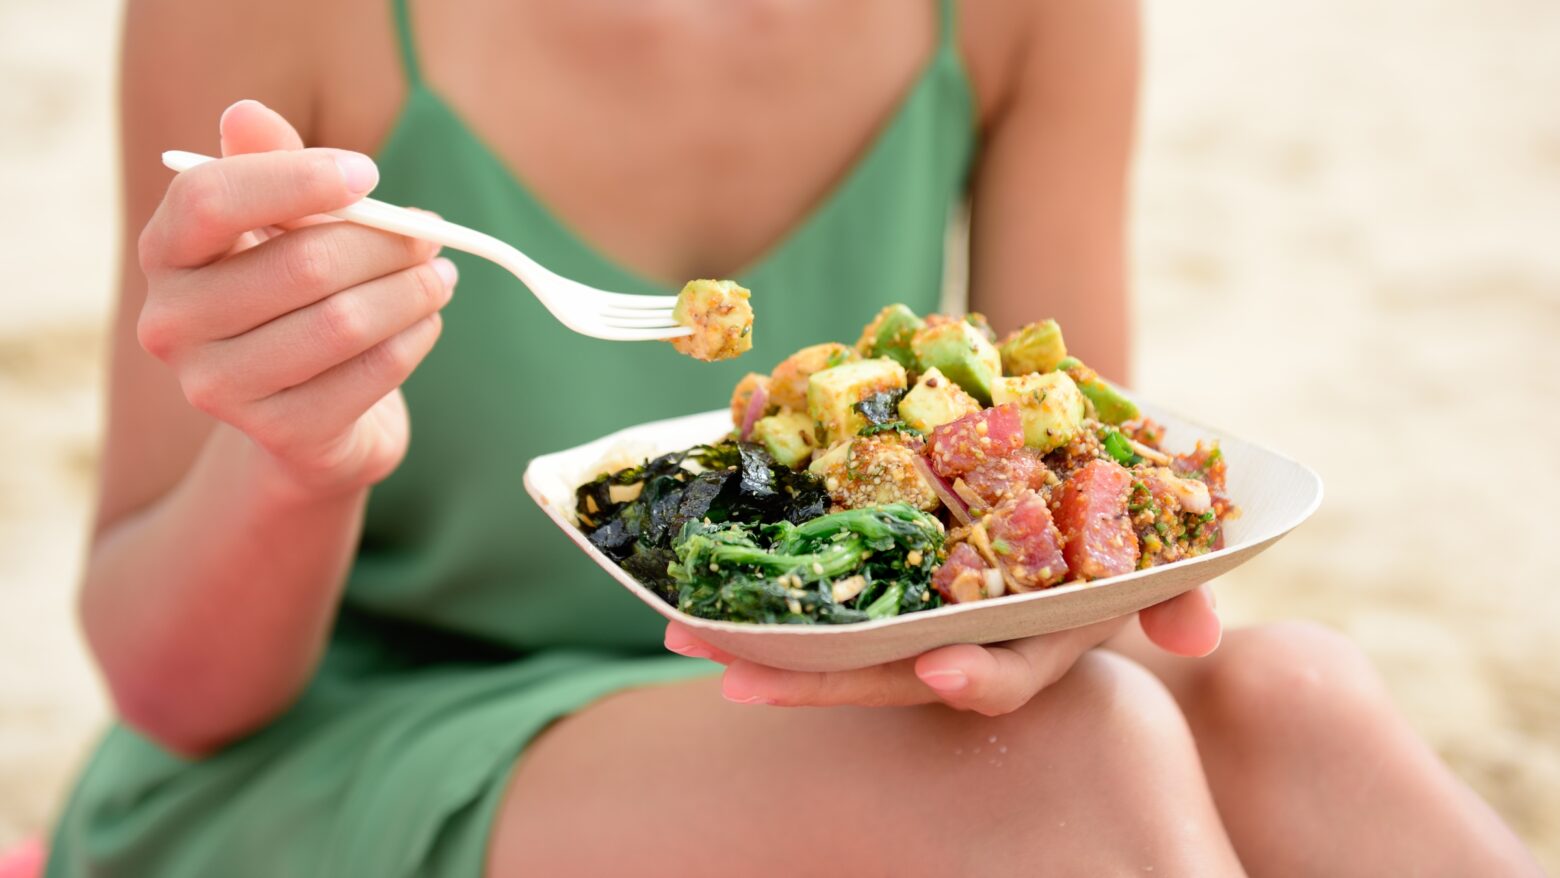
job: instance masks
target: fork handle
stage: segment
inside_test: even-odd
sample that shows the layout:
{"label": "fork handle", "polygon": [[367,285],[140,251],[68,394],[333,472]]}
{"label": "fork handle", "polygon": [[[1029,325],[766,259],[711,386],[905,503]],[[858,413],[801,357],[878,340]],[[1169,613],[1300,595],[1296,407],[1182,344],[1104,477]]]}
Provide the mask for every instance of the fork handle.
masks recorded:
{"label": "fork handle", "polygon": [[[426,214],[370,198],[365,198],[330,214],[341,219],[401,235],[427,240],[490,260],[513,271],[528,284],[551,275],[549,271],[506,242],[476,230]],[[199,165],[212,161],[213,157],[180,150],[169,150],[162,154],[163,165],[181,173]]]}

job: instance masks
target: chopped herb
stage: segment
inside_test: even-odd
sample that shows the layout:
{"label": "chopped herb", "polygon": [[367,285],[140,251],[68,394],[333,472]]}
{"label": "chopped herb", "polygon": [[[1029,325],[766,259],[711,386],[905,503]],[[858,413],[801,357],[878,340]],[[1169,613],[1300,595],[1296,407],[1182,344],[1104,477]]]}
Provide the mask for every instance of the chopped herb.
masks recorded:
{"label": "chopped herb", "polygon": [[1134,451],[1126,438],[1120,431],[1113,428],[1106,428],[1100,432],[1102,446],[1111,457],[1123,466],[1130,467],[1139,463],[1144,459]]}

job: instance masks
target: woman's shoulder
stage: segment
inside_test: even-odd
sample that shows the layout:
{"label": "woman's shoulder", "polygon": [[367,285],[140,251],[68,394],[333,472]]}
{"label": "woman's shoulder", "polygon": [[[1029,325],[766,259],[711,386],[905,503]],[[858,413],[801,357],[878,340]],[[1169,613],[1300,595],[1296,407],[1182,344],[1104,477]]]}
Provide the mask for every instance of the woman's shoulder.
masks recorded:
{"label": "woman's shoulder", "polygon": [[1135,69],[1135,54],[1119,50],[1134,43],[1140,23],[1139,0],[1090,0],[1086,2],[1060,2],[1056,0],[957,0],[961,52],[980,110],[981,120],[989,125],[1017,98],[1020,84],[1038,70],[1066,68],[1078,54],[1093,55],[1092,63]]}
{"label": "woman's shoulder", "polygon": [[168,119],[198,119],[215,134],[214,121],[224,108],[242,97],[261,100],[292,118],[307,118],[314,47],[325,36],[307,26],[307,0],[276,0],[254,4],[207,3],[200,0],[128,0],[125,13],[122,61],[123,98],[127,112],[140,111]]}

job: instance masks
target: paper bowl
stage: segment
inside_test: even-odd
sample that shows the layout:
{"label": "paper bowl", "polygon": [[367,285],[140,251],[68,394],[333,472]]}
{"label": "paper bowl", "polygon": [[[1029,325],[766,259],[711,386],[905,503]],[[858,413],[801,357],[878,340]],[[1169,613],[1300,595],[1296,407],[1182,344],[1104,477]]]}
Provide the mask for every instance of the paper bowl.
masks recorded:
{"label": "paper bowl", "polygon": [[1166,428],[1165,449],[1190,450],[1198,438],[1218,439],[1228,465],[1228,492],[1242,514],[1224,525],[1225,548],[1193,559],[1087,583],[1065,584],[1052,589],[911,613],[889,619],[845,625],[797,625],[734,623],[697,618],[680,612],[590,544],[574,522],[575,489],[598,473],[635,464],[648,457],[720,439],[732,430],[728,409],[637,425],[580,446],[535,458],[525,472],[524,483],[531,496],[572,541],[632,594],[660,615],[694,629],[702,639],[734,655],[774,667],[807,671],[847,670],[900,660],[940,646],[961,643],[993,643],[1077,627],[1135,612],[1192,589],[1249,560],[1309,517],[1322,501],[1322,482],[1315,472],[1284,455],[1149,406],[1139,407]]}

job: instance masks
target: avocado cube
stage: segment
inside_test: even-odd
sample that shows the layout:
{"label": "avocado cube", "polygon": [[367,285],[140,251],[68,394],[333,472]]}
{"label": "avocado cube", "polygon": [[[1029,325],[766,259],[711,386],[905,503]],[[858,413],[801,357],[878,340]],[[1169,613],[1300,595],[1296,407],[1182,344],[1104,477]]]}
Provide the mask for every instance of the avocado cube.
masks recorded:
{"label": "avocado cube", "polygon": [[935,368],[951,379],[983,405],[990,404],[993,383],[1001,374],[1001,360],[999,352],[977,327],[965,321],[950,321],[926,326],[912,336],[912,347],[919,367],[922,372]]}
{"label": "avocado cube", "polygon": [[1027,325],[1008,335],[998,346],[1004,373],[1010,376],[1053,371],[1067,355],[1066,348],[1060,328],[1055,320],[1049,319]]}
{"label": "avocado cube", "polygon": [[898,406],[898,412],[907,425],[917,430],[928,433],[934,428],[980,410],[979,402],[937,369],[931,368],[920,375],[914,387],[903,397]]}
{"label": "avocado cube", "polygon": [[808,412],[821,427],[829,444],[855,436],[869,422],[852,407],[870,396],[887,391],[902,390],[907,386],[907,372],[898,362],[887,358],[876,358],[847,363],[813,373],[808,381],[807,398]]}
{"label": "avocado cube", "polygon": [[856,351],[847,345],[830,342],[802,348],[776,366],[770,376],[770,403],[776,406],[803,411],[807,409],[807,394],[808,382],[812,374],[831,367],[861,359]]}
{"label": "avocado cube", "polygon": [[911,337],[924,326],[924,322],[913,311],[903,304],[895,304],[886,307],[868,324],[856,346],[857,351],[864,357],[889,357],[908,369],[915,369],[916,361],[911,346]]}
{"label": "avocado cube", "polygon": [[678,351],[704,361],[729,359],[751,349],[754,313],[749,303],[750,291],[731,281],[703,279],[688,282],[677,297],[672,315],[675,322],[692,330],[689,335],[672,339],[671,344]]}
{"label": "avocado cube", "polygon": [[754,423],[751,435],[752,441],[763,445],[777,462],[794,470],[809,462],[813,450],[817,447],[816,424],[810,416],[801,412],[785,410],[780,413],[762,418]]}
{"label": "avocado cube", "polygon": [[1108,424],[1117,425],[1139,417],[1140,413],[1136,405],[1113,386],[1100,377],[1096,372],[1075,358],[1067,357],[1056,367],[1070,376],[1094,408],[1097,419]]}
{"label": "avocado cube", "polygon": [[1045,453],[1066,444],[1078,434],[1085,416],[1085,402],[1082,392],[1069,376],[1062,372],[1047,372],[999,378],[995,384],[993,394],[994,405],[1017,403],[1021,413],[1025,435],[1025,445]]}
{"label": "avocado cube", "polygon": [[1093,403],[1098,420],[1108,424],[1118,425],[1139,417],[1140,413],[1136,405],[1103,379],[1097,377],[1091,381],[1078,383],[1079,390]]}

